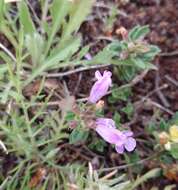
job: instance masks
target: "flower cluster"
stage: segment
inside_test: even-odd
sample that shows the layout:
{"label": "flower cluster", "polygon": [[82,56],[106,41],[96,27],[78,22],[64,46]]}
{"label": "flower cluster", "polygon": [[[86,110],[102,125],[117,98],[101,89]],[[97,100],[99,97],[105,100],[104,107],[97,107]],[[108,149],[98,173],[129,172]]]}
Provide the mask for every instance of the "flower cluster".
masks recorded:
{"label": "flower cluster", "polygon": [[[115,145],[115,148],[118,153],[123,153],[125,149],[130,152],[134,150],[136,146],[136,142],[134,138],[132,137],[133,135],[134,134],[130,131],[129,130],[125,131],[120,131],[117,129],[116,128],[115,123],[112,119],[106,118],[97,118],[95,124],[95,131],[107,142]],[[95,104],[93,103],[97,103],[101,98],[107,94],[109,87],[111,87],[112,82],[111,78],[112,74],[110,71],[104,71],[103,75],[98,71],[95,72],[95,77],[97,80],[93,86],[91,90],[90,95],[88,99],[89,102]]]}
{"label": "flower cluster", "polygon": [[178,143],[178,125],[172,125],[171,127],[170,125],[169,132],[170,133],[164,132],[163,132],[159,134],[159,138],[160,144],[164,145],[164,146],[166,150],[170,150],[171,148],[171,144],[176,143]]}

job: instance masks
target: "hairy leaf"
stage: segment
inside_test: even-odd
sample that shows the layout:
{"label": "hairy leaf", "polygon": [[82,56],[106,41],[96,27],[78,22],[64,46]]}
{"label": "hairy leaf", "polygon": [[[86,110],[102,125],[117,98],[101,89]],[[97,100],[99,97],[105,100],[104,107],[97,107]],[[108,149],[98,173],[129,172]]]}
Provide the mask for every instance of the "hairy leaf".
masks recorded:
{"label": "hairy leaf", "polygon": [[34,33],[36,31],[35,28],[33,21],[32,21],[30,13],[27,5],[25,1],[21,1],[23,2],[20,2],[18,8],[19,10],[20,22],[24,29],[25,33],[30,34]]}
{"label": "hairy leaf", "polygon": [[71,2],[72,6],[71,10],[69,14],[69,22],[65,25],[62,37],[62,41],[64,41],[68,39],[72,33],[77,31],[79,28],[81,24],[86,18],[86,17],[89,13],[91,9],[93,2],[93,0],[77,0],[79,1]]}
{"label": "hairy leaf", "polygon": [[146,26],[137,26],[132,29],[129,33],[129,38],[134,41],[142,37],[146,37],[144,36],[149,33],[149,28],[146,24]]}

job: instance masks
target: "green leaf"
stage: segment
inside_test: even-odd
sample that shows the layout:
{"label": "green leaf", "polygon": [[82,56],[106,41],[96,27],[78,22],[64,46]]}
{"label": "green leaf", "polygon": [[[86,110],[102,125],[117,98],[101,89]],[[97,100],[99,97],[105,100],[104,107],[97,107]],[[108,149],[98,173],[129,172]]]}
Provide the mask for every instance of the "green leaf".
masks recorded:
{"label": "green leaf", "polygon": [[106,64],[110,63],[110,62],[114,55],[115,57],[116,53],[113,51],[112,51],[107,47],[102,50],[103,51],[98,52],[98,53],[97,55],[93,57],[92,62],[92,63],[97,64]]}
{"label": "green leaf", "polygon": [[144,182],[151,178],[155,178],[159,176],[160,176],[161,172],[161,169],[160,168],[156,168],[154,169],[153,169],[148,172],[142,176],[137,179],[133,184],[131,188],[128,190],[135,190],[136,188],[137,187]]}
{"label": "green leaf", "polygon": [[73,112],[69,111],[68,111],[66,116],[65,119],[67,121],[71,121],[75,119],[75,114]]}
{"label": "green leaf", "polygon": [[135,164],[134,166],[133,164],[132,169],[133,173],[138,174],[140,174],[142,170],[144,167],[142,164],[136,164],[138,162],[139,162],[140,158],[140,157],[137,151],[135,151],[131,153],[126,153],[128,154],[128,158],[129,160],[128,164],[135,163]]}
{"label": "green leaf", "polygon": [[131,60],[135,66],[141,69],[152,69],[157,70],[157,67],[150,63],[146,62],[143,60],[139,58],[132,58]]}
{"label": "green leaf", "polygon": [[177,111],[169,122],[169,125],[178,125],[178,111]]}
{"label": "green leaf", "polygon": [[132,92],[131,93],[131,88],[129,87],[121,89],[119,89],[117,88],[112,90],[112,95],[115,99],[125,101],[127,101]]}
{"label": "green leaf", "polygon": [[166,152],[162,155],[160,155],[160,160],[162,164],[164,164],[168,165],[173,163],[174,161],[172,156],[167,152]]}
{"label": "green leaf", "polygon": [[163,131],[167,131],[169,127],[169,126],[164,119],[161,118],[159,126],[162,132]]}
{"label": "green leaf", "polygon": [[136,66],[141,69],[146,69],[146,63],[140,59],[134,58],[132,60],[135,66]]}
{"label": "green leaf", "polygon": [[120,127],[121,125],[121,116],[117,111],[116,113],[115,111],[114,116],[113,118],[115,122],[117,127]]}
{"label": "green leaf", "polygon": [[87,131],[82,130],[78,128],[77,128],[73,130],[71,134],[70,133],[69,142],[70,144],[74,144],[78,142],[82,142],[86,141],[87,137],[88,139],[89,132]]}
{"label": "green leaf", "polygon": [[77,31],[81,25],[84,20],[85,20],[87,16],[90,12],[92,7],[93,1],[94,0],[77,0],[79,1],[71,2],[72,4],[71,10],[69,14],[69,22],[64,26],[64,30],[62,36],[62,42],[66,40],[70,37],[72,33]]}
{"label": "green leaf", "polygon": [[150,121],[148,124],[148,125],[145,130],[147,130],[145,131],[152,135],[155,131],[156,128],[157,130],[157,127],[154,122]]}
{"label": "green leaf", "polygon": [[129,38],[134,41],[142,37],[146,37],[144,36],[149,33],[149,26],[137,26],[133,28],[129,33]]}
{"label": "green leaf", "polygon": [[25,40],[25,45],[29,52],[31,56],[33,65],[36,67],[42,62],[42,58],[43,54],[42,55],[44,48],[44,41],[42,37],[39,33],[34,33],[30,35],[28,35],[30,34],[26,35]]}
{"label": "green leaf", "polygon": [[55,65],[59,63],[59,61],[62,61],[66,59],[71,57],[75,52],[77,52],[80,46],[81,42],[81,38],[79,37],[74,37],[76,38],[72,38],[67,41],[63,44],[64,45],[59,47],[61,48],[54,49],[54,50],[44,63],[44,64],[49,66],[50,68],[53,65]]}
{"label": "green leaf", "polygon": [[6,63],[8,63],[12,65],[13,61],[12,63],[12,58],[4,52],[2,51],[0,51],[0,56],[1,60],[2,60]]}
{"label": "green leaf", "polygon": [[110,8],[110,12],[109,16],[106,20],[106,25],[105,23],[106,26],[106,30],[105,28],[106,31],[111,30],[116,20],[117,20],[118,10],[117,6],[111,6]]}
{"label": "green leaf", "polygon": [[19,10],[20,22],[24,29],[24,32],[27,34],[31,34],[36,32],[35,27],[30,14],[28,7],[25,1],[21,1],[19,4],[18,8]]}
{"label": "green leaf", "polygon": [[172,145],[171,143],[171,148],[170,152],[172,156],[176,159],[178,159],[178,143],[173,143]]}
{"label": "green leaf", "polygon": [[3,20],[3,14],[4,10],[3,12],[4,6],[4,0],[0,0],[0,26]]}
{"label": "green leaf", "polygon": [[70,5],[70,1],[62,0],[58,1],[60,0],[54,0],[52,3],[50,10],[50,11],[52,18],[52,27],[54,27],[56,32],[56,28],[59,27],[63,21],[64,18],[68,12]]}
{"label": "green leaf", "polygon": [[11,92],[12,85],[10,84],[6,84],[4,88],[3,87],[3,92],[0,93],[0,102],[5,104],[6,103],[7,103],[9,96],[9,95]]}
{"label": "green leaf", "polygon": [[91,46],[87,45],[83,47],[82,48],[78,53],[77,56],[77,60],[79,60],[83,58],[88,52],[90,47]]}
{"label": "green leaf", "polygon": [[69,9],[69,5],[71,2],[64,0],[54,0],[52,3],[52,5],[50,11],[52,18],[51,30],[50,30],[48,38],[47,45],[45,50],[45,54],[46,56],[53,42],[55,34],[56,34],[60,27],[64,19],[67,14]]}
{"label": "green leaf", "polygon": [[100,152],[103,152],[105,147],[107,146],[106,142],[101,139],[96,139],[89,145],[89,149],[90,148],[94,150],[96,150]]}
{"label": "green leaf", "polygon": [[18,44],[16,38],[15,39],[14,34],[9,27],[9,26],[4,23],[1,25],[0,26],[0,30],[5,36],[14,47],[14,48],[18,48]]}
{"label": "green leaf", "polygon": [[7,72],[8,70],[7,65],[5,64],[0,64],[0,79],[3,75],[3,74]]}
{"label": "green leaf", "polygon": [[49,151],[49,153],[44,157],[48,160],[52,159],[58,152],[59,152],[60,148],[56,148]]}
{"label": "green leaf", "polygon": [[130,119],[133,114],[134,110],[133,104],[132,103],[128,103],[127,106],[121,109],[124,113],[126,113],[128,118]]}
{"label": "green leaf", "polygon": [[112,42],[112,43],[108,45],[108,49],[111,51],[116,52],[116,55],[122,51],[122,43],[119,42],[119,41],[116,41]]}
{"label": "green leaf", "polygon": [[80,38],[74,38],[66,43],[64,47],[62,49],[58,49],[43,62],[43,64],[39,65],[39,67],[33,70],[32,74],[31,74],[27,80],[26,82],[25,80],[25,85],[29,84],[31,82],[38,76],[42,75],[44,71],[47,71],[52,69],[64,67],[69,65],[66,62],[65,64],[59,62],[63,61],[73,54],[79,49],[80,43]]}
{"label": "green leaf", "polygon": [[149,45],[148,49],[149,47],[149,51],[144,53],[144,54],[137,56],[143,60],[143,61],[148,62],[152,61],[155,57],[157,55],[159,55],[157,54],[161,51],[160,50],[157,46],[151,45]]}

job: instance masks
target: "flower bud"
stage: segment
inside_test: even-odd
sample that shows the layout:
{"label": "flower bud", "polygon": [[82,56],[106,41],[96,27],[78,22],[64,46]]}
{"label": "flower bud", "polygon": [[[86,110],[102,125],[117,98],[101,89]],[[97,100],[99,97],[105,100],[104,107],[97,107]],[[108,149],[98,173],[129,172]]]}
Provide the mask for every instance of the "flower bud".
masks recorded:
{"label": "flower bud", "polygon": [[68,124],[68,125],[70,129],[74,129],[78,126],[78,122],[73,120],[74,121],[70,121]]}
{"label": "flower bud", "polygon": [[105,101],[101,100],[99,101],[98,101],[96,105],[96,109],[99,110],[103,108],[104,106],[104,102]]}
{"label": "flower bud", "polygon": [[159,143],[162,145],[166,145],[164,144],[168,143],[169,139],[169,135],[165,132],[161,132],[159,135]]}
{"label": "flower bud", "polygon": [[127,39],[128,37],[128,31],[125,29],[127,28],[121,27],[120,28],[116,30],[116,33],[117,35],[121,35],[123,39]]}
{"label": "flower bud", "polygon": [[107,94],[108,90],[112,83],[111,79],[112,73],[109,71],[104,71],[103,75],[98,71],[95,72],[95,77],[97,80],[93,86],[91,90],[90,95],[88,99],[88,100],[90,103],[94,103],[99,102],[97,101],[101,99],[101,98]]}
{"label": "flower bud", "polygon": [[167,142],[164,146],[166,150],[169,150],[167,151],[171,150],[171,143],[169,142]]}

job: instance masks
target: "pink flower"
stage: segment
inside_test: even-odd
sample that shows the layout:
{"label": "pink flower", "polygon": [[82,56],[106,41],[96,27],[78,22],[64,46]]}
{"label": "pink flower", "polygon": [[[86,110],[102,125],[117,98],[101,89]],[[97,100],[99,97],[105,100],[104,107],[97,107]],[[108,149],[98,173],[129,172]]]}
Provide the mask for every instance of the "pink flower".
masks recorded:
{"label": "pink flower", "polygon": [[90,53],[87,53],[84,57],[88,60],[90,60],[88,61],[92,60],[92,57]]}
{"label": "pink flower", "polygon": [[96,120],[96,129],[95,129],[98,134],[107,142],[111,144],[114,144],[117,152],[119,153],[123,153],[125,149],[130,152],[134,150],[136,146],[136,142],[134,138],[132,137],[133,135],[134,134],[130,131],[120,131],[115,127],[115,123],[112,119],[104,118],[100,118]]}
{"label": "pink flower", "polygon": [[123,131],[122,134],[122,143],[118,142],[117,144],[116,142],[116,147],[115,147],[117,152],[122,154],[124,152],[124,148],[125,149],[129,152],[133,151],[135,149],[136,145],[136,140],[132,137],[133,135],[134,134],[130,131]]}
{"label": "pink flower", "polygon": [[88,100],[90,101],[88,102],[95,103],[99,100],[104,96],[106,95],[108,90],[112,83],[111,79],[112,73],[109,71],[104,71],[103,75],[103,77],[99,71],[96,71],[95,73],[95,77],[97,80],[93,86],[91,90],[90,95]]}

